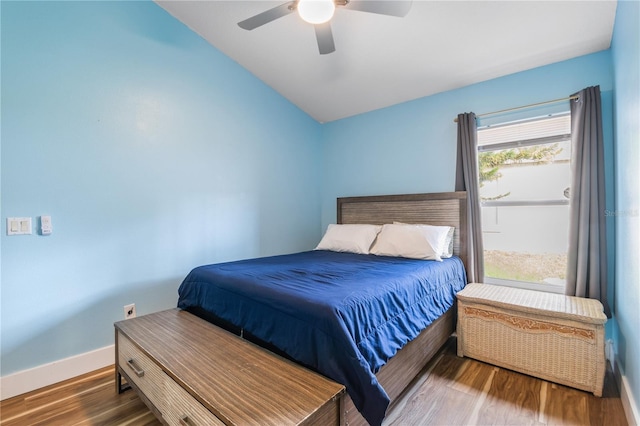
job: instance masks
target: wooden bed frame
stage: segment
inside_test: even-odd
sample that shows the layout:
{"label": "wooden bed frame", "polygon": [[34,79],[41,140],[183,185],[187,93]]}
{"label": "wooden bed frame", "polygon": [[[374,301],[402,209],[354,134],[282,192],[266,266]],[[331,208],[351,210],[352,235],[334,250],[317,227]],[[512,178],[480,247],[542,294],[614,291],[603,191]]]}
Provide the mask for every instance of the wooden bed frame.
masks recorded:
{"label": "wooden bed frame", "polygon": [[[448,192],[443,193],[350,197],[337,199],[337,222],[341,224],[354,224],[358,223],[381,224],[396,222],[454,226],[454,254],[462,259],[464,265],[468,268],[467,243],[467,208],[465,192]],[[455,330],[455,305],[428,327],[415,339],[398,352],[378,373],[376,377],[391,399],[390,408],[402,393],[427,363],[439,350]],[[367,424],[354,405],[351,399],[347,394],[344,404],[344,423],[350,426]]]}

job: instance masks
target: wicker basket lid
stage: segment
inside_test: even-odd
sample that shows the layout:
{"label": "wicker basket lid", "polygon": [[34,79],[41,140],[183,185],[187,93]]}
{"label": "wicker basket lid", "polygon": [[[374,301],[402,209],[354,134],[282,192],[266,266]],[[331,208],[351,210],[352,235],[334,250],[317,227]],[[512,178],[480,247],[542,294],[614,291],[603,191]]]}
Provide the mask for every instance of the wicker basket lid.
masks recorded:
{"label": "wicker basket lid", "polygon": [[469,303],[475,303],[523,312],[538,314],[547,314],[552,317],[569,319],[585,323],[598,324],[604,324],[607,320],[602,304],[598,300],[537,291],[487,284],[472,283],[456,294],[459,300]]}

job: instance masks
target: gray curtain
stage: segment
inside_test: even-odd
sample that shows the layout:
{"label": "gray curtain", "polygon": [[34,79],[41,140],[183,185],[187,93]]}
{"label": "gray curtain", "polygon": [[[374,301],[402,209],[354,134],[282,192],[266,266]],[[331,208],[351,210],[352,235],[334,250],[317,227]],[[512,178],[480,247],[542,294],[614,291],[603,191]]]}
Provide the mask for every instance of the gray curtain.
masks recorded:
{"label": "gray curtain", "polygon": [[468,255],[467,276],[468,281],[481,283],[484,279],[484,268],[483,247],[479,190],[477,151],[477,132],[476,117],[474,113],[464,113],[458,115],[457,157],[455,191],[467,191],[468,217]]}
{"label": "gray curtain", "polygon": [[600,90],[599,86],[584,89],[576,94],[578,98],[571,101],[572,156],[571,161],[572,180],[570,194],[569,248],[568,253],[566,294],[600,300],[604,306],[607,316],[611,317],[607,299],[607,259],[605,211],[604,162],[603,134]]}

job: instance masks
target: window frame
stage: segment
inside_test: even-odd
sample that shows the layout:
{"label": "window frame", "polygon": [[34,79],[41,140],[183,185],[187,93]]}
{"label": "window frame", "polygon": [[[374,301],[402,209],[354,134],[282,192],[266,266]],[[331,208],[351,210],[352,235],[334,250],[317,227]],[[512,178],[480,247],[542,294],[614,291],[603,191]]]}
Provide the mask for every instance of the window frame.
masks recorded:
{"label": "window frame", "polygon": [[[486,145],[478,145],[477,150],[477,158],[478,160],[480,153],[535,146],[548,145],[555,143],[571,141],[571,133],[563,133],[558,135],[527,139],[515,140]],[[489,284],[562,294],[564,293],[564,287],[548,283],[541,283],[492,277],[484,275],[484,282]],[[485,207],[524,207],[528,206],[537,207],[569,205],[569,198],[563,199],[552,199],[509,201],[505,200],[490,200],[484,201],[480,198],[480,204],[481,210]],[[488,128],[493,128],[518,124],[524,121],[528,122],[554,118],[562,116],[571,116],[569,111],[556,114],[551,114],[547,116],[509,122],[500,123],[493,125],[478,128],[478,133]]]}

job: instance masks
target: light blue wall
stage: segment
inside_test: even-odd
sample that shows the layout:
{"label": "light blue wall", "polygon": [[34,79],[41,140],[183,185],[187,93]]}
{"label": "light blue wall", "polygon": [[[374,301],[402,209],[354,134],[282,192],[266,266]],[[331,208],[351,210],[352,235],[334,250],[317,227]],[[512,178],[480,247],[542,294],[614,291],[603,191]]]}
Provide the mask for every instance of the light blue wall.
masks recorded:
{"label": "light blue wall", "polygon": [[[619,10],[614,39],[615,93],[611,50],[516,74],[323,125],[318,124],[151,2],[2,2],[2,37],[1,242],[2,375],[112,344],[112,323],[122,317],[122,305],[135,301],[140,314],[175,306],[177,285],[193,265],[307,249],[316,244],[322,228],[334,221],[336,196],[445,191],[453,190],[456,130],[453,118],[462,111],[482,113],[566,96],[592,84],[602,86],[608,165],[608,207],[620,210],[637,206],[637,164],[631,155],[638,152],[638,118],[620,115],[619,109],[637,108],[638,84],[626,70],[638,65],[638,47],[627,39],[638,33],[637,4]],[[626,281],[615,290],[615,309],[626,323],[620,327],[618,346],[633,382],[635,395],[640,395],[638,366],[631,354],[638,353],[637,310],[625,296],[628,292],[638,298],[638,272],[630,272],[624,261],[637,252],[637,218],[611,218],[608,224],[618,226],[617,282]],[[36,216],[52,214],[54,234],[7,237],[4,220],[10,216]],[[612,171],[614,95],[617,171]],[[547,109],[524,112],[534,116]],[[618,203],[612,197],[617,183]]]}
{"label": "light blue wall", "polygon": [[[566,97],[588,86],[601,85],[605,134],[608,150],[612,153],[612,95],[613,83],[610,50],[597,53],[438,94],[346,119],[325,124],[323,128],[324,172],[322,207],[323,227],[335,220],[335,198],[342,196],[449,191],[454,190],[456,151],[456,124],[452,121],[459,113],[472,111],[479,114]],[[534,116],[542,113],[542,109],[533,109],[518,113],[518,119],[527,114]],[[502,120],[515,119],[515,114],[500,116]],[[612,154],[610,153],[608,170],[612,170]],[[557,110],[557,104],[543,111]],[[608,183],[613,195],[612,178]]]}
{"label": "light blue wall", "polygon": [[640,249],[639,245],[640,233],[640,181],[638,171],[640,168],[640,1],[620,1],[618,5],[612,43],[612,57],[614,69],[615,95],[615,142],[616,164],[616,213],[614,217],[617,235],[616,289],[614,304],[618,326],[616,341],[616,349],[621,366],[627,378],[632,394],[635,398],[635,407],[640,409],[640,308]]}
{"label": "light blue wall", "polygon": [[[2,123],[1,144],[2,265],[1,297],[2,375],[113,344],[113,322],[123,318],[123,305],[136,302],[139,315],[176,306],[178,284],[191,268],[204,263],[312,249],[320,236],[320,125],[151,2],[2,2]],[[52,215],[53,235],[6,236],[6,216],[37,216]]]}
{"label": "light blue wall", "polygon": [[[431,96],[327,124],[323,128],[323,164],[322,218],[323,228],[335,221],[336,198],[346,196],[454,191],[455,177],[457,126],[453,120],[459,113],[472,111],[480,114],[567,97],[586,87],[599,85],[601,90],[605,155],[606,210],[615,210],[615,189],[613,119],[613,74],[610,50],[588,55]],[[507,121],[537,116],[569,109],[569,104],[557,104],[498,115],[480,119],[480,126],[497,121]],[[607,217],[609,267],[609,300],[613,300],[615,288],[615,217]],[[607,336],[615,338],[613,331],[616,321],[615,317],[607,323]]]}

